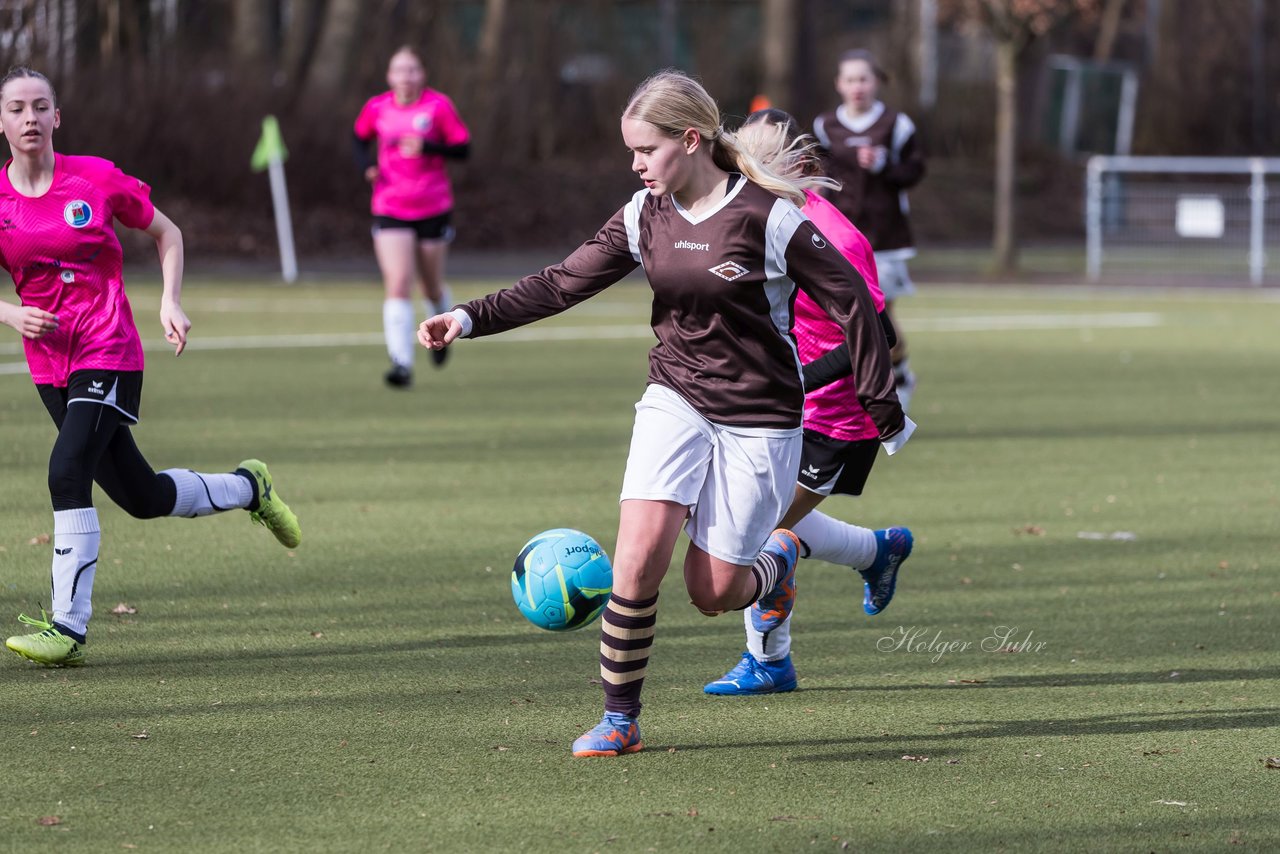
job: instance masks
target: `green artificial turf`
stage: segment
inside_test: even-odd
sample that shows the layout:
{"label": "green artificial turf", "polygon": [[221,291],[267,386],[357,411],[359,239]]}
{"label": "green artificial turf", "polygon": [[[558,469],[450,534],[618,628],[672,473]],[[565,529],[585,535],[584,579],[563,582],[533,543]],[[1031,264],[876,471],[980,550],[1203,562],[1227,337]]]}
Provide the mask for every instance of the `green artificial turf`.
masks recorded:
{"label": "green artificial turf", "polygon": [[[858,578],[844,567],[802,563],[793,635],[799,691],[765,698],[710,698],[700,688],[734,663],[744,644],[738,614],[706,620],[687,603],[677,560],[664,585],[642,719],[646,751],[620,759],[574,760],[568,744],[600,718],[596,626],[560,636],[531,628],[510,602],[509,563],[530,534],[556,526],[581,527],[612,549],[633,405],[645,384],[646,289],[624,284],[564,316],[501,338],[460,344],[443,372],[422,359],[411,391],[384,389],[376,285],[192,281],[185,292],[194,345],[181,359],[150,352],[138,442],[155,467],[227,471],[247,456],[264,459],[304,525],[304,544],[290,553],[238,511],[211,519],[135,521],[100,499],[103,540],[87,668],[45,671],[11,655],[0,660],[0,851],[147,851],[1182,851],[1280,847],[1274,814],[1280,775],[1263,761],[1280,755],[1280,581],[1280,303],[1249,292],[1191,293],[936,288],[900,304],[920,385],[911,411],[921,429],[900,456],[880,458],[863,499],[833,498],[823,510],[874,528],[906,523],[917,536],[892,606],[874,619],[862,614]],[[26,376],[0,373],[0,612],[10,633],[48,597],[50,513],[44,472],[54,432]],[[131,290],[144,339],[157,339],[157,287],[144,282]],[[0,365],[20,360],[16,334],[0,337]],[[463,298],[494,283],[460,285]]]}

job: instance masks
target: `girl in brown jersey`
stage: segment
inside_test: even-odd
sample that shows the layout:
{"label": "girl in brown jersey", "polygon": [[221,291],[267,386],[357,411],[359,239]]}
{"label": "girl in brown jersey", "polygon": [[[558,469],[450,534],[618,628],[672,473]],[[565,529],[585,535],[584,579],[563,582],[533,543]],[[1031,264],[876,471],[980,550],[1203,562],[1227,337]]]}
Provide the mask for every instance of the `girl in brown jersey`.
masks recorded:
{"label": "girl in brown jersey", "polygon": [[[841,190],[828,196],[838,209],[867,237],[873,247],[888,318],[893,319],[893,305],[896,299],[916,292],[905,263],[915,255],[906,191],[919,182],[925,173],[925,162],[911,118],[886,106],[879,98],[879,87],[887,78],[873,56],[866,50],[849,50],[840,56],[835,86],[843,102],[836,109],[818,116],[814,123],[814,135],[827,152],[826,173],[841,184]],[[915,388],[915,377],[908,364],[906,341],[901,329],[895,322],[896,343],[891,351],[899,397],[905,409]]]}
{"label": "girl in brown jersey", "polygon": [[680,72],[657,73],[638,89],[622,114],[621,134],[644,186],[599,232],[562,263],[522,279],[512,287],[428,319],[419,327],[419,342],[436,351],[458,338],[495,334],[560,312],[611,286],[643,263],[654,295],[652,318],[658,343],[650,352],[648,386],[639,404],[622,488],[612,596],[603,616],[599,664],[606,701],[603,721],[573,743],[576,756],[612,756],[640,751],[640,695],[655,630],[658,591],[683,527],[691,542],[684,561],[685,586],[695,607],[710,615],[755,604],[785,620],[794,600],[795,534],[774,527],[791,501],[800,457],[803,386],[791,325],[794,290],[798,284],[842,326],[860,379],[860,400],[891,451],[905,442],[910,430],[894,391],[887,345],[868,290],[847,284],[861,277],[797,209],[804,192],[738,149],[733,135],[723,129],[715,102],[698,83]]}
{"label": "girl in brown jersey", "polygon": [[[794,332],[805,369],[804,443],[794,499],[781,525],[799,536],[802,556],[848,566],[863,576],[865,613],[878,615],[893,599],[899,568],[912,551],[913,536],[909,528],[895,527],[877,531],[843,522],[818,511],[817,506],[833,493],[860,496],[879,452],[878,428],[857,402],[857,377],[848,375],[853,367],[843,353],[843,332],[804,292],[796,294]],[[806,202],[802,210],[861,274],[876,304],[883,305],[872,251],[865,237],[828,201],[816,194],[819,188],[832,188],[833,182],[822,174],[814,139],[802,133],[792,115],[772,108],[751,113],[737,135],[742,148],[806,189]],[[731,671],[704,686],[705,693],[719,695],[751,695],[786,692],[797,688],[797,676],[791,660],[790,616],[779,622],[757,605],[743,611],[748,647]],[[842,361],[844,374],[828,384],[822,370],[824,361]],[[893,330],[882,315],[887,336]]]}

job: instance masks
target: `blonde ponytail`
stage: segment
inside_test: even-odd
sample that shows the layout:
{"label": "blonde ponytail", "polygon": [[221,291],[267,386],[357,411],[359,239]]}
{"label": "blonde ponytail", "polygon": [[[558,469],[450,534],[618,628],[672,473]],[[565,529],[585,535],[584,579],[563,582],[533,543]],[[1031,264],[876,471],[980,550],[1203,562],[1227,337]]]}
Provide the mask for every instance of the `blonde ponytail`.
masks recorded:
{"label": "blonde ponytail", "polygon": [[[750,122],[731,135],[731,146],[738,152],[739,169],[753,181],[802,207],[804,191],[823,188],[840,189],[840,183],[822,175],[815,139],[806,135],[791,137],[787,126],[766,121]],[[796,202],[790,190],[799,190],[800,201]],[[781,182],[779,186],[771,186],[769,182]]]}
{"label": "blonde ponytail", "polygon": [[709,144],[713,161],[716,166],[727,171],[737,171],[766,190],[799,206],[804,205],[804,186],[797,180],[781,175],[775,168],[740,145],[735,134],[723,128],[718,106],[702,86],[683,72],[669,69],[657,73],[646,80],[636,89],[623,113],[623,117],[645,121],[672,137],[679,137],[689,128],[697,130],[704,141]]}

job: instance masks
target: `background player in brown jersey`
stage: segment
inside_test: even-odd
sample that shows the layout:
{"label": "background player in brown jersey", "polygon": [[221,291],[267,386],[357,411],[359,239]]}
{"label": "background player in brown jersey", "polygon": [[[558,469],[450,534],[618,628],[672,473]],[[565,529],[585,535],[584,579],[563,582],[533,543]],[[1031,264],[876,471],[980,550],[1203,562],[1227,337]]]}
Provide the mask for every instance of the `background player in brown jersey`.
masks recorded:
{"label": "background player in brown jersey", "polygon": [[[796,295],[794,333],[805,370],[804,442],[794,499],[780,525],[795,532],[801,542],[801,556],[852,567],[864,580],[864,611],[871,616],[885,609],[894,595],[899,567],[911,553],[913,538],[909,528],[895,527],[877,531],[843,522],[818,511],[817,506],[831,494],[861,495],[879,451],[878,429],[857,400],[857,377],[847,374],[852,366],[844,356],[845,374],[828,385],[812,368],[828,355],[844,349],[842,329],[802,291]],[[833,205],[815,192],[821,188],[839,188],[823,174],[813,138],[803,134],[794,118],[782,110],[766,109],[750,114],[737,136],[742,149],[805,189],[804,212],[861,275],[865,282],[848,280],[848,287],[867,287],[876,305],[883,306],[871,249],[866,239]],[[751,695],[793,691],[798,682],[791,658],[790,615],[779,621],[756,604],[743,612],[748,647],[731,671],[704,686],[705,693],[720,695]]]}
{"label": "background player in brown jersey", "polygon": [[[878,97],[880,84],[888,79],[872,55],[864,50],[849,50],[840,56],[835,86],[842,100],[840,107],[819,116],[814,122],[814,135],[827,152],[826,173],[841,184],[841,190],[830,194],[831,201],[867,237],[874,251],[887,313],[892,320],[895,299],[915,293],[905,262],[915,255],[906,191],[920,181],[926,171],[923,154],[917,140],[914,123],[904,114],[887,107]],[[905,410],[915,387],[915,377],[909,366],[906,340],[899,325],[895,325],[897,344],[891,349],[898,394]]]}
{"label": "background player in brown jersey", "polygon": [[734,136],[723,128],[716,103],[698,83],[680,72],[659,72],[639,87],[623,112],[620,131],[644,187],[598,233],[563,262],[520,280],[514,286],[426,320],[419,328],[419,342],[436,351],[458,338],[494,334],[556,314],[604,290],[643,263],[654,295],[652,322],[658,342],[649,355],[649,383],[639,403],[622,487],[612,596],[603,616],[599,662],[606,703],[602,722],[573,743],[576,756],[614,756],[640,750],[640,696],[655,632],[657,597],[682,527],[691,539],[684,561],[685,586],[694,605],[708,615],[761,603],[762,609],[784,620],[794,600],[795,534],[774,528],[793,498],[801,447],[802,386],[800,364],[791,330],[791,303],[798,284],[841,325],[860,379],[859,399],[890,451],[905,443],[911,428],[895,396],[887,344],[867,288],[849,286],[861,277],[798,210],[804,191],[738,149]]}

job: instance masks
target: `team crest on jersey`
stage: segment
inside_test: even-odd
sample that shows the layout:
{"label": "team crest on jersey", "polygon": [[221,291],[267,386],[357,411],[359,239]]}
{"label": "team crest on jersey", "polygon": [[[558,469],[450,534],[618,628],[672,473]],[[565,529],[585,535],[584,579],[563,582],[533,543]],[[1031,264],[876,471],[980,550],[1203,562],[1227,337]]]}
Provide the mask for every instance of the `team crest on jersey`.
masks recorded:
{"label": "team crest on jersey", "polygon": [[73,271],[69,270],[63,270],[60,274],[60,278],[63,283],[70,284],[75,282],[75,275]]}
{"label": "team crest on jersey", "polygon": [[88,224],[92,218],[92,210],[90,205],[86,202],[82,200],[75,200],[68,203],[64,209],[64,218],[67,224],[74,228],[82,228]]}
{"label": "team crest on jersey", "polygon": [[431,113],[418,113],[413,116],[412,121],[412,126],[415,131],[420,132],[425,132],[431,127],[433,120]]}
{"label": "team crest on jersey", "polygon": [[811,241],[816,249],[825,249],[828,243],[818,234],[816,233],[811,236]]}
{"label": "team crest on jersey", "polygon": [[746,268],[732,261],[727,261],[709,269],[709,271],[727,281],[733,281],[745,275],[749,272]]}

